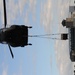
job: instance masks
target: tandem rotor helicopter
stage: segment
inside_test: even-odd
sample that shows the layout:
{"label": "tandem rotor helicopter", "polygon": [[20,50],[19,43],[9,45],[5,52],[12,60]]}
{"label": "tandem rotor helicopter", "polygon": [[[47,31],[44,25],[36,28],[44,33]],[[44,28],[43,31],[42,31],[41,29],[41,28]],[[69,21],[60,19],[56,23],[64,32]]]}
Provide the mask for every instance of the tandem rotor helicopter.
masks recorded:
{"label": "tandem rotor helicopter", "polygon": [[[14,58],[13,51],[12,53],[11,47],[23,47],[29,45],[33,45],[30,43],[28,43],[28,37],[38,37],[43,38],[54,39],[58,39],[56,38],[51,38],[46,36],[55,35],[60,35],[58,34],[51,34],[37,35],[28,35],[28,28],[32,28],[32,26],[18,25],[11,25],[10,27],[6,27],[7,25],[7,21],[6,8],[6,4],[5,0],[3,0],[4,14],[4,28],[1,28],[0,31],[0,43],[3,44],[7,44],[9,48],[12,58]],[[67,34],[63,33],[62,35],[60,32],[61,36],[61,40],[67,40],[68,39]]]}
{"label": "tandem rotor helicopter", "polygon": [[8,28],[6,27],[7,25],[7,21],[6,8],[6,4],[5,0],[3,0],[4,10],[4,28],[1,28],[0,31],[0,43],[4,44],[8,44],[9,49],[12,56],[12,58],[14,58],[13,51],[12,53],[11,46],[14,47],[19,47],[19,46],[23,47],[29,45],[33,45],[30,43],[28,44],[28,28],[32,28],[30,25],[30,27],[23,25],[19,26],[21,25],[12,25],[12,26]]}

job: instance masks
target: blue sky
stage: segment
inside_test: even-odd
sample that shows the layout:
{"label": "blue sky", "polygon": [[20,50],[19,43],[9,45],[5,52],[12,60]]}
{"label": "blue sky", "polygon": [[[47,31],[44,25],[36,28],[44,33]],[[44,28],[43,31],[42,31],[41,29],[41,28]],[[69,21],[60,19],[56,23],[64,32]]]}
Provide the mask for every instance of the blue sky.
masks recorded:
{"label": "blue sky", "polygon": [[[35,38],[29,38],[29,42],[33,44],[32,46],[28,46],[23,48],[19,47],[20,48],[12,48],[15,57],[16,58],[12,59],[10,54],[9,49],[7,46],[8,45],[1,45],[0,43],[0,75],[72,75],[72,70],[74,70],[70,68],[72,68],[72,63],[70,61],[69,56],[68,45],[68,41],[54,40],[49,39]],[[18,24],[22,25],[23,24],[28,26],[32,26],[33,28],[28,30],[30,35],[39,34],[43,34],[50,33],[48,34],[57,33],[67,32],[67,29],[62,27],[61,23],[62,19],[67,17],[68,15],[68,8],[70,4],[71,3],[67,0],[6,0],[7,8],[7,12],[8,26],[10,26],[12,24]],[[0,21],[0,27],[3,27],[3,11],[2,0],[0,2]],[[54,37],[56,37],[55,35]]]}

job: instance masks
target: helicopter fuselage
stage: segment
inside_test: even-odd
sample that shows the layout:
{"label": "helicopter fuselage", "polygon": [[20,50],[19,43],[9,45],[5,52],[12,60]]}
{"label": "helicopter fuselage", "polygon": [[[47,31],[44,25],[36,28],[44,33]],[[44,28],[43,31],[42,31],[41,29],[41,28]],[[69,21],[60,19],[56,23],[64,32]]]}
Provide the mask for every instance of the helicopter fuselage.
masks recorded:
{"label": "helicopter fuselage", "polygon": [[67,26],[65,27],[68,28],[69,36],[69,48],[70,58],[72,62],[75,62],[75,5],[73,6],[69,6],[69,11],[71,16],[67,18],[65,19],[67,20],[63,20],[62,23],[63,26]]}
{"label": "helicopter fuselage", "polygon": [[23,47],[27,45],[28,43],[28,27],[23,25],[20,26],[16,25],[12,25],[12,26],[8,28],[4,28],[0,29],[0,43],[4,44],[8,44],[12,46],[13,47],[18,47],[19,46]]}

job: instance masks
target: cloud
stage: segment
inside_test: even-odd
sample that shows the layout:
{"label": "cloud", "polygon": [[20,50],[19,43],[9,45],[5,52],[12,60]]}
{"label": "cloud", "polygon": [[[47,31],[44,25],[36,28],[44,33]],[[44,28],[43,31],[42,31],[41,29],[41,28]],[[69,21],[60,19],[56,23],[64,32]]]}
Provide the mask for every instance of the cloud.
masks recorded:
{"label": "cloud", "polygon": [[12,0],[7,0],[6,3],[7,15],[7,19],[8,25],[13,24],[15,20],[15,22],[19,19],[17,18],[21,16],[21,18],[25,16],[26,15],[21,15],[24,14],[25,14],[24,11],[25,6],[27,2],[27,0],[18,0],[16,3],[15,0],[10,1]]}
{"label": "cloud", "polygon": [[[24,16],[25,24],[31,24],[30,20],[31,21],[32,19],[32,22],[35,22],[36,20],[36,10],[37,0],[29,0],[29,2],[27,2],[27,8]],[[29,19],[31,18],[31,20]],[[31,17],[30,17],[30,16],[31,16]]]}
{"label": "cloud", "polygon": [[36,8],[36,4],[37,0],[28,0],[30,1],[26,0],[18,0],[16,3],[15,0],[10,1],[12,0],[7,0],[6,4],[7,2],[7,14],[8,24],[13,24],[14,22],[18,24],[17,21],[18,23],[19,18],[22,18],[22,20],[21,24],[22,22],[26,24],[27,22],[27,24],[30,23],[30,19],[29,21],[30,17],[30,13],[32,16],[32,20],[34,21],[35,20]]}
{"label": "cloud", "polygon": [[19,8],[20,14],[23,14],[24,7],[27,3],[27,0],[19,0],[17,4]]}
{"label": "cloud", "polygon": [[31,12],[33,17],[32,17],[35,22],[36,17],[35,19],[36,11],[37,0],[30,0],[29,5],[30,12]]}
{"label": "cloud", "polygon": [[73,71],[71,60],[70,62],[69,54],[68,41],[64,41],[60,40],[62,41],[56,41],[55,47],[56,45],[55,49],[56,57],[56,59],[59,71],[61,75],[71,75],[73,73],[72,69]]}
{"label": "cloud", "polygon": [[41,3],[41,17],[40,21],[41,19],[41,24],[47,29],[45,30],[52,31],[51,29],[52,27],[52,25],[51,25],[53,21],[53,17],[52,8],[52,1],[50,0],[45,1],[47,2]]}
{"label": "cloud", "polygon": [[[37,5],[37,0],[19,0],[16,2],[15,0],[12,0],[12,1],[11,0],[8,0],[6,1],[6,8],[7,10],[6,11],[7,11],[7,23],[9,27],[11,24],[27,24],[28,25],[28,24],[31,24],[30,17],[32,19],[32,22],[35,22],[36,21],[36,5]],[[0,11],[0,16],[1,16],[0,19],[2,19],[0,20],[2,24],[4,24],[4,14],[3,14],[3,1],[0,1],[0,9],[1,11]],[[21,21],[19,21],[21,19]],[[4,27],[4,25],[3,26]],[[31,16],[31,17],[30,16]],[[22,21],[22,22],[21,22]]]}
{"label": "cloud", "polygon": [[8,75],[8,67],[7,64],[6,66],[4,62],[2,65],[3,71],[2,69],[2,74],[0,75]]}
{"label": "cloud", "polygon": [[[12,20],[14,20],[16,16],[18,11],[18,7],[14,2],[14,0],[10,1],[12,0],[7,0],[6,3],[6,10],[7,14],[6,12],[7,16],[7,24],[11,24],[12,22]],[[0,1],[0,11],[1,9],[0,13],[0,17],[1,15],[0,20],[2,22],[0,22],[2,25],[3,28],[4,26],[4,10],[3,5],[4,7],[3,2],[4,1]]]}
{"label": "cloud", "polygon": [[[68,0],[64,1],[66,0],[62,1],[64,0],[55,0],[57,1],[50,0],[46,0],[45,4],[44,2],[42,3],[41,4],[41,25],[44,26],[45,30],[51,33],[54,31],[53,29],[55,26],[57,30],[58,24],[60,24],[63,18],[65,18],[64,14],[65,15],[66,14],[68,16],[67,14],[69,9],[68,10],[69,6],[69,1]],[[65,11],[65,12],[64,13],[64,11]]]}
{"label": "cloud", "polygon": [[7,73],[7,69],[3,70],[3,71],[2,75],[9,75]]}
{"label": "cloud", "polygon": [[2,26],[4,23],[4,19],[2,18],[4,18],[3,14],[4,16],[3,7],[3,1],[1,0],[0,3],[0,23],[2,24],[1,27],[4,27]]}
{"label": "cloud", "polygon": [[11,24],[13,20],[15,20],[19,11],[17,10],[19,10],[19,6],[13,1],[15,0],[10,1],[12,0],[9,0],[6,2],[7,6],[7,20],[8,24]]}

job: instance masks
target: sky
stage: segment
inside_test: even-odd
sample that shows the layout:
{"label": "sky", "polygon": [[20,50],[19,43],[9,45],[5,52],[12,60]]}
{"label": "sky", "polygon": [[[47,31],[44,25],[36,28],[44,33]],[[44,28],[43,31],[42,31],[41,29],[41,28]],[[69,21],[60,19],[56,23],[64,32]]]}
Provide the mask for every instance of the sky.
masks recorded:
{"label": "sky", "polygon": [[[69,42],[67,39],[66,41],[60,40],[47,39],[37,38],[29,38],[28,42],[33,44],[32,45],[32,46],[23,47],[16,48],[12,48],[12,50],[14,54],[14,58],[13,60],[10,54],[9,49],[7,45],[4,45],[0,44],[0,75],[73,75],[73,63],[70,61],[69,56]],[[67,17],[69,16],[69,5],[74,4],[70,1],[74,1],[72,0],[6,0],[7,16],[7,21],[8,27],[14,24],[25,25],[34,27],[31,29],[29,29],[29,35],[33,35],[38,34],[36,35],[45,34],[49,34],[64,33],[68,32],[68,29],[67,29],[61,25],[61,21]],[[4,23],[3,6],[3,0],[0,0],[0,26],[1,28],[4,27]],[[52,36],[50,37],[56,38],[60,38],[60,35],[56,36]]]}

